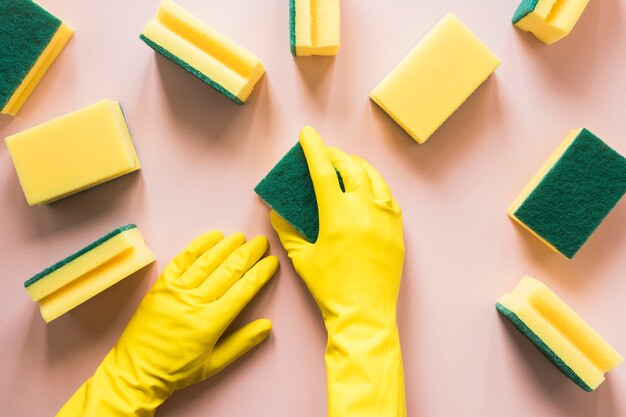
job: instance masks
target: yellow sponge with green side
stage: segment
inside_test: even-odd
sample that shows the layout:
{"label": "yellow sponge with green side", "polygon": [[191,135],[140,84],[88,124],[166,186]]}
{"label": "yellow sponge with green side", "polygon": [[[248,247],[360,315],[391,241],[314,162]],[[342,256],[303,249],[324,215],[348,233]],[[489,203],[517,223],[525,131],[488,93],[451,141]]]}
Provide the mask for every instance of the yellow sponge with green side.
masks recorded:
{"label": "yellow sponge with green side", "polygon": [[140,169],[139,161],[119,103],[107,99],[6,138],[6,142],[20,182],[29,205],[38,205],[47,204],[131,172]]}
{"label": "yellow sponge with green side", "polygon": [[290,43],[291,53],[295,56],[309,56],[313,55],[326,56],[332,56],[337,55],[340,43],[340,0],[289,0],[290,14]]}
{"label": "yellow sponge with green side", "polygon": [[142,235],[136,225],[130,224],[114,230],[77,252],[58,262],[26,281],[24,285],[32,300],[38,303],[43,317],[46,322],[51,321],[156,260],[155,257],[145,243]]}
{"label": "yellow sponge with green side", "polygon": [[370,94],[371,99],[393,118],[417,143],[424,143],[467,99],[495,70],[500,64],[499,59],[458,19],[452,14],[446,15]]}
{"label": "yellow sponge with green side", "polygon": [[143,41],[158,53],[169,59],[217,90],[222,94],[238,104],[243,104],[249,97],[255,85],[265,72],[264,67],[260,59],[250,52],[230,39],[201,21],[184,9],[170,0],[164,0],[160,5],[156,17],[146,24],[140,36]]}
{"label": "yellow sponge with green side", "polygon": [[626,159],[590,131],[580,128],[571,131],[512,204],[508,211],[509,216],[533,234],[549,247],[567,258],[572,258],[581,248],[626,192]]}
{"label": "yellow sponge with green side", "polygon": [[67,43],[73,34],[73,30],[60,20],[30,0],[0,0],[0,113],[15,116]]}
{"label": "yellow sponge with green side", "polygon": [[522,0],[512,19],[513,24],[524,31],[533,33],[538,39],[547,44],[552,44],[568,35],[572,30],[588,4],[590,0]]}
{"label": "yellow sponge with green side", "polygon": [[593,391],[605,380],[604,374],[616,367],[623,361],[623,357],[598,334],[564,302],[543,283],[531,277],[524,277],[517,285],[512,293],[504,295],[496,305],[497,310],[501,313],[522,333],[563,373],[585,391]]}

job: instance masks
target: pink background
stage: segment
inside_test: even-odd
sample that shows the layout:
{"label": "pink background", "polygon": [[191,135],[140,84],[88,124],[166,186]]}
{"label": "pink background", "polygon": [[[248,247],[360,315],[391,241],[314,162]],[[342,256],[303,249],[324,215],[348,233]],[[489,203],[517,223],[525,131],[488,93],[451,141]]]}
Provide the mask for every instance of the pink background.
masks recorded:
{"label": "pink background", "polygon": [[[267,235],[283,266],[277,277],[247,309],[239,324],[256,317],[269,317],[275,325],[271,339],[244,360],[204,383],[178,393],[159,410],[158,416],[318,417],[326,414],[323,322],[306,290],[294,272],[269,224],[268,210],[252,192],[253,187],[296,140],[299,129],[307,123],[316,127],[328,143],[368,158],[387,180],[404,211],[407,254],[399,306],[399,321],[404,357],[409,415],[427,417],[514,416],[626,416],[626,365],[619,367],[595,393],[585,393],[558,372],[496,313],[493,303],[527,273],[546,282],[618,349],[626,355],[626,200],[622,200],[572,262],[559,257],[507,218],[505,209],[570,129],[585,126],[625,155],[624,112],[626,105],[626,2],[622,0],[592,0],[571,36],[549,48],[510,25],[517,1],[344,0],[342,4],[342,46],[337,58],[293,59],[289,53],[287,0],[180,0],[180,4],[256,53],[265,63],[267,72],[244,107],[236,106],[164,58],[157,56],[137,38],[142,26],[157,10],[158,1],[121,1],[41,0],[42,5],[71,25],[77,33],[16,118],[0,117],[0,135],[4,137],[107,97],[121,101],[143,166],[143,170],[49,206],[30,208],[26,204],[5,146],[0,144],[0,249],[2,289],[0,293],[0,414],[13,417],[52,416],[93,371],[115,341],[139,301],[166,263],[194,237],[208,229]],[[502,66],[424,146],[417,145],[368,99],[368,93],[448,10],[456,14],[502,59]],[[112,229],[130,222],[137,223],[159,261],[46,326],[21,285],[25,279]]]}

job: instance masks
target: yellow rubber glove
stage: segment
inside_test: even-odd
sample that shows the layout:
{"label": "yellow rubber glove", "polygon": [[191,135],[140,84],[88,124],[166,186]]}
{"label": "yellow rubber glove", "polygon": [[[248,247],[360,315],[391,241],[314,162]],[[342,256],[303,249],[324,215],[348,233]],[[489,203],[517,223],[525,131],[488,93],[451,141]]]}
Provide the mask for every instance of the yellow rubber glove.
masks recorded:
{"label": "yellow rubber glove", "polygon": [[[319,237],[315,243],[310,243],[275,212],[271,212],[271,221],[297,272],[303,279],[321,310],[328,334],[328,342],[325,355],[329,395],[329,417],[406,417],[405,393],[401,351],[396,319],[396,307],[404,256],[404,247],[401,210],[380,174],[365,161],[334,148],[327,148],[313,127],[305,127],[300,134],[300,143],[304,151],[311,175],[319,209]],[[335,168],[341,173],[345,188],[345,194],[340,188]]]}
{"label": "yellow rubber glove", "polygon": [[105,358],[91,378],[74,394],[57,415],[64,417],[105,417],[152,416],[158,406],[175,391],[203,380],[219,371],[265,339],[271,331],[271,322],[265,319],[257,320],[230,334],[222,336],[227,327],[245,306],[274,274],[278,267],[277,258],[270,256],[262,258],[269,246],[265,237],[257,237],[246,243],[243,234],[237,233],[224,238],[221,232],[213,231],[205,234],[196,239],[166,267],[162,274],[140,304],[117,343]]}

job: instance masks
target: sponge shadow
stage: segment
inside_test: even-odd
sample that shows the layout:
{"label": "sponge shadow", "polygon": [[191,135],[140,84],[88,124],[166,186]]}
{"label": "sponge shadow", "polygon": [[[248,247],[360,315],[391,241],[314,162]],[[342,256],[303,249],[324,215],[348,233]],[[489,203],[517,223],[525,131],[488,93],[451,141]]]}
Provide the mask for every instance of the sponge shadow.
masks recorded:
{"label": "sponge shadow", "polygon": [[498,315],[510,338],[510,343],[514,348],[518,356],[525,362],[528,378],[532,380],[533,384],[528,384],[536,387],[537,395],[548,399],[563,411],[562,415],[570,417],[583,417],[595,415],[598,405],[598,399],[596,395],[584,391],[567,378],[542,355],[540,351],[505,318],[500,313]]}
{"label": "sponge shadow", "polygon": [[448,165],[454,165],[459,158],[465,158],[471,153],[473,148],[480,146],[481,142],[489,139],[489,130],[494,130],[498,128],[498,124],[494,121],[500,120],[502,112],[502,104],[499,99],[497,78],[492,75],[462,104],[424,144],[418,144],[387,114],[370,99],[370,109],[377,124],[381,125],[387,139],[390,144],[389,149],[400,158],[408,160],[409,164],[416,167],[417,171],[427,177],[436,178],[446,174]]}
{"label": "sponge shadow", "polygon": [[235,126],[248,125],[256,108],[263,96],[267,95],[265,83],[266,73],[259,81],[247,102],[242,105],[236,104],[191,74],[185,71],[166,58],[154,52],[156,65],[163,89],[168,98],[168,103],[174,119],[192,127],[201,133],[201,137],[215,140],[219,140],[227,130]]}
{"label": "sponge shadow", "polygon": [[3,132],[10,124],[13,120],[14,118],[13,116],[5,115],[0,115],[0,136],[4,137],[6,136]]}
{"label": "sponge shadow", "polygon": [[[603,80],[603,73],[616,66],[610,64],[615,60],[619,60],[623,51],[616,49],[598,48],[598,45],[605,43],[607,39],[620,39],[624,31],[624,17],[619,5],[620,1],[612,1],[608,0],[601,2],[590,2],[571,33],[563,39],[551,45],[545,45],[531,34],[515,28],[516,36],[515,49],[532,58],[523,61],[535,61],[541,68],[536,68],[538,77],[545,78],[545,83],[564,97],[570,97],[579,96],[586,89],[593,88],[593,80]],[[607,56],[606,51],[611,51]]]}
{"label": "sponge shadow", "polygon": [[294,57],[295,65],[301,78],[306,86],[308,91],[316,99],[316,103],[320,105],[324,104],[327,100],[331,90],[332,84],[332,78],[331,74],[335,61],[335,56],[327,57],[322,57],[312,56],[310,57]]}
{"label": "sponge shadow", "polygon": [[[611,262],[606,261],[613,258],[619,258],[623,253],[618,249],[623,247],[626,240],[626,200],[620,203],[614,208],[573,258],[568,259],[552,250],[529,232],[512,220],[510,227],[514,227],[523,243],[523,247],[527,255],[550,271],[552,277],[559,280],[562,285],[568,285],[581,290],[587,285],[594,285],[597,281],[588,279],[592,276],[602,276],[602,269],[610,268]],[[599,258],[605,261],[598,262]]]}
{"label": "sponge shadow", "polygon": [[[114,340],[118,337],[137,307],[139,301],[152,285],[157,273],[156,262],[131,275],[76,307],[47,325],[47,344],[48,362],[53,363],[59,361],[76,350],[80,350],[88,346],[100,343],[102,339],[110,338]],[[115,331],[119,334],[111,334]]]}
{"label": "sponge shadow", "polygon": [[16,216],[14,220],[23,224],[23,230],[30,235],[39,237],[78,227],[85,224],[93,222],[95,218],[111,215],[113,211],[122,210],[124,205],[131,205],[137,209],[143,204],[144,196],[142,190],[144,186],[141,171],[136,171],[95,187],[44,206],[28,207],[16,177],[11,179],[11,183],[7,188],[15,205],[20,205],[13,212]]}

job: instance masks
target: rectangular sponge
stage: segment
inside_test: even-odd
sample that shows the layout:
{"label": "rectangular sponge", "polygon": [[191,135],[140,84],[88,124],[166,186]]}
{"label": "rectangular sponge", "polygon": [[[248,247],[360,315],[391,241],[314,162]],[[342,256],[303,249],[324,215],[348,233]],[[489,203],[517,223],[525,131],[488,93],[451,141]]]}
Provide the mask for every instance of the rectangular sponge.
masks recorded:
{"label": "rectangular sponge", "polygon": [[73,34],[73,30],[57,18],[30,0],[0,0],[0,57],[0,113],[15,116],[19,111],[36,86],[63,49]]}
{"label": "rectangular sponge", "polygon": [[249,97],[255,85],[265,72],[264,67],[259,58],[244,48],[198,19],[181,7],[170,0],[165,0],[160,4],[156,18],[149,20],[139,37],[158,53],[169,59],[217,90],[237,104],[243,104]]}
{"label": "rectangular sponge", "polygon": [[155,257],[145,243],[140,232],[136,225],[132,224],[114,230],[96,241],[32,277],[23,284],[32,300],[38,303],[44,320],[48,323],[58,317],[142,268],[155,261]]}
{"label": "rectangular sponge", "polygon": [[590,0],[522,0],[512,20],[513,24],[524,31],[533,33],[538,39],[547,44],[552,44],[568,35],[576,24]]}
{"label": "rectangular sponge", "polygon": [[467,99],[495,70],[500,64],[499,59],[471,32],[451,13],[443,18],[370,94],[371,99],[393,118],[417,143],[424,143]]}
{"label": "rectangular sponge", "polygon": [[49,203],[134,171],[140,169],[138,158],[119,103],[107,99],[13,135],[5,139],[20,182],[29,205],[40,205]]}
{"label": "rectangular sponge", "polygon": [[568,258],[572,258],[578,251],[626,192],[626,159],[592,133],[586,129],[573,129],[512,204],[508,211],[509,216],[537,237],[548,246]]}
{"label": "rectangular sponge", "polygon": [[[288,222],[310,242],[316,242],[319,232],[319,217],[317,201],[305,154],[300,144],[296,144],[257,185],[254,190],[266,204]],[[339,185],[343,189],[343,182],[338,172]]]}
{"label": "rectangular sponge", "polygon": [[593,391],[605,380],[604,374],[618,366],[623,360],[622,356],[616,351],[564,302],[540,281],[530,277],[524,277],[517,285],[512,293],[504,295],[496,305],[497,310],[501,313],[522,333],[562,372],[585,391]]}
{"label": "rectangular sponge", "polygon": [[290,41],[291,53],[295,56],[309,56],[313,55],[328,56],[337,55],[340,42],[340,0],[289,0],[290,28]]}

